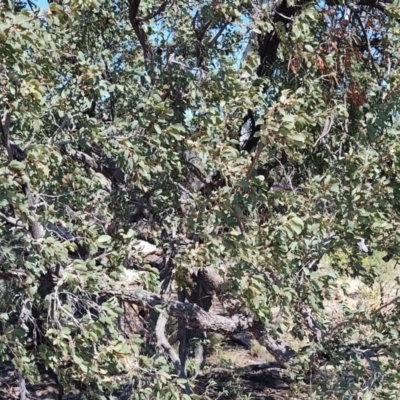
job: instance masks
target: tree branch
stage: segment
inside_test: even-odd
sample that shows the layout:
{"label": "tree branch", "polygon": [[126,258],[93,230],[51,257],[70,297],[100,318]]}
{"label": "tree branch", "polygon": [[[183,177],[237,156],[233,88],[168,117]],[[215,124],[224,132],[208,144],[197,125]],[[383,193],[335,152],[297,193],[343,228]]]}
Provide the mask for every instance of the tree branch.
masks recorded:
{"label": "tree branch", "polygon": [[146,33],[141,25],[142,22],[138,16],[138,13],[140,4],[140,0],[129,0],[129,19],[131,23],[133,29],[138,39],[143,50],[145,62],[147,63],[151,63],[153,59],[153,54],[150,42]]}
{"label": "tree branch", "polygon": [[[168,354],[175,367],[177,374],[182,378],[186,379],[186,375],[182,364],[176,352],[172,346],[168,341],[165,335],[165,327],[168,319],[165,315],[160,313],[158,317],[155,330],[157,341],[157,345],[163,348]],[[185,389],[186,394],[190,394],[191,392],[190,388],[186,382]]]}
{"label": "tree branch", "polygon": [[6,222],[17,227],[21,227],[24,228],[24,224],[19,220],[16,218],[9,216],[5,215],[5,214],[0,212],[0,218],[1,218]]}
{"label": "tree branch", "polygon": [[[260,65],[257,72],[259,76],[264,76],[271,73],[271,68],[277,59],[277,53],[280,42],[275,28],[272,31],[258,37],[258,52],[260,59]],[[273,24],[283,23],[286,29],[290,29],[289,25],[293,22],[295,15],[301,11],[303,6],[309,3],[304,0],[298,0],[294,6],[288,6],[288,1],[284,0],[276,3],[276,5],[273,11],[275,15],[273,19]],[[387,9],[388,5],[392,4],[394,0],[386,0],[382,1],[372,0],[360,0],[353,6],[368,6],[376,9],[388,15]],[[338,0],[327,0],[327,6],[335,6],[343,4]],[[346,0],[345,4],[351,4],[351,0]]]}
{"label": "tree branch", "polygon": [[145,22],[151,19],[165,11],[166,7],[169,2],[169,0],[164,0],[164,2],[159,6],[157,10],[154,11],[146,16],[142,17],[136,17],[136,20],[139,22]]}
{"label": "tree branch", "polygon": [[213,39],[210,40],[207,46],[210,48],[214,46],[223,32],[230,23],[230,21],[226,21],[220,28],[218,32],[216,34]]}
{"label": "tree branch", "polygon": [[309,330],[311,332],[314,339],[319,342],[322,339],[325,332],[319,325],[314,318],[309,310],[307,310],[304,304],[300,301],[297,305],[297,311],[301,316],[302,317],[304,322]]}
{"label": "tree branch", "polygon": [[355,5],[353,10],[355,14],[355,17],[359,24],[362,30],[364,37],[366,41],[369,54],[371,60],[372,66],[375,72],[377,77],[379,77],[379,72],[376,66],[374,58],[371,47],[370,41],[368,37],[368,33],[367,33],[365,28],[360,17],[357,9]]}
{"label": "tree branch", "polygon": [[108,157],[103,156],[106,165],[103,163],[99,162],[89,155],[81,151],[69,148],[67,148],[67,143],[59,143],[58,146],[63,153],[82,162],[89,167],[98,172],[102,174],[113,182],[122,184],[125,183],[125,174],[119,169],[115,165],[114,161]]}
{"label": "tree branch", "polygon": [[[387,7],[389,5],[393,3],[393,0],[380,1],[372,0],[359,0],[356,5],[367,6],[378,9],[380,11],[386,13]],[[336,0],[328,0],[326,5],[333,6],[339,5],[343,4],[340,1]],[[347,4],[353,3],[349,0],[344,2]]]}
{"label": "tree branch", "polygon": [[273,338],[267,334],[262,324],[255,321],[250,317],[244,315],[238,314],[228,317],[208,312],[195,304],[189,303],[184,303],[172,300],[167,300],[160,296],[150,292],[138,289],[134,291],[126,292],[115,290],[104,290],[101,294],[113,296],[121,299],[126,302],[149,308],[162,307],[172,316],[183,322],[192,328],[204,331],[222,333],[220,334],[229,335],[246,330],[251,331],[255,337],[263,340],[267,349],[275,358],[280,365],[284,366],[288,364],[296,354],[294,350],[284,342]]}
{"label": "tree branch", "polygon": [[[8,156],[8,161],[10,162],[18,157],[19,153],[15,151],[17,146],[11,144],[9,134],[11,117],[9,112],[6,112],[2,120],[0,120],[0,127],[1,139],[2,145],[6,148]],[[43,227],[36,217],[34,207],[34,203],[32,195],[30,189],[29,183],[24,183],[22,187],[28,203],[28,205],[31,210],[33,214],[34,219],[29,226],[29,230],[31,234],[33,239],[39,239],[43,237],[44,231]]]}
{"label": "tree branch", "polygon": [[8,155],[8,162],[11,162],[13,159],[13,155],[9,139],[10,121],[10,113],[6,112],[4,116],[0,121],[0,127],[1,139],[2,143],[6,150]]}
{"label": "tree branch", "polygon": [[145,307],[155,308],[156,307],[164,307],[170,315],[185,322],[188,326],[205,331],[229,334],[237,333],[243,330],[249,329],[253,326],[254,322],[252,318],[238,314],[228,318],[220,315],[210,313],[204,310],[200,307],[194,304],[188,303],[183,303],[172,300],[167,300],[160,296],[150,292],[142,290],[138,290],[129,292],[124,292],[112,290],[105,290],[104,294],[118,297],[129,303],[130,302]]}
{"label": "tree branch", "polygon": [[[165,329],[168,318],[164,313],[160,313],[158,317],[155,330],[157,341],[157,346],[163,348],[165,352],[167,352],[170,358],[174,365],[176,371],[179,377],[186,379],[186,373],[184,364],[173,347],[169,342],[165,335]],[[172,276],[169,276],[164,282],[165,284],[162,290],[162,294],[170,295],[171,290],[173,282]],[[185,394],[191,394],[191,390],[188,384],[186,382],[185,389]]]}

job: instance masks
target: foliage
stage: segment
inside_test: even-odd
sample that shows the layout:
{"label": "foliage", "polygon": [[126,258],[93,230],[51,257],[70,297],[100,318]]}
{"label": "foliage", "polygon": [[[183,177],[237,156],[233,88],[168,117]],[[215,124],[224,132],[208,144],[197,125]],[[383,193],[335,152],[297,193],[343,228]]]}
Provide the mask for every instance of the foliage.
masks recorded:
{"label": "foliage", "polygon": [[[132,398],[189,398],[191,390],[186,381],[184,352],[179,351],[181,365],[170,360],[175,352],[157,336],[164,310],[156,307],[143,337],[120,328],[127,292],[144,290],[169,296],[172,287],[181,302],[192,302],[210,311],[203,298],[219,297],[229,317],[238,312],[262,325],[266,336],[274,341],[286,334],[309,343],[289,361],[292,376],[312,378],[313,396],[351,398],[395,398],[398,391],[398,297],[372,309],[352,309],[341,304],[344,321],[333,321],[326,303],[340,290],[340,276],[356,277],[371,287],[378,281],[381,259],[369,258],[356,246],[361,237],[373,251],[396,256],[400,240],[398,171],[400,156],[399,127],[399,8],[393,4],[363,1],[362,5],[313,2],[200,1],[102,0],[88,1],[69,0],[53,2],[44,11],[29,4],[2,3],[0,11],[0,102],[2,109],[0,169],[0,252],[2,285],[0,354],[2,361],[11,360],[24,378],[39,381],[39,363],[55,371],[65,389],[82,383],[88,396],[103,398],[122,386],[134,388]],[[258,125],[260,140],[251,153],[238,149],[238,132],[250,109]],[[201,326],[190,326],[190,318],[178,317],[181,349],[190,345],[182,337],[202,337]],[[223,278],[222,288],[204,292],[202,274],[207,266]],[[144,242],[156,246],[159,257],[149,258],[141,249]],[[330,257],[330,268],[317,268],[324,253]],[[321,379],[317,372],[330,366],[329,379]],[[137,271],[134,281],[126,281],[126,269]],[[42,224],[44,235],[35,235],[35,223]],[[275,320],[274,309],[280,309],[280,318]],[[201,345],[192,344],[194,355]]]}

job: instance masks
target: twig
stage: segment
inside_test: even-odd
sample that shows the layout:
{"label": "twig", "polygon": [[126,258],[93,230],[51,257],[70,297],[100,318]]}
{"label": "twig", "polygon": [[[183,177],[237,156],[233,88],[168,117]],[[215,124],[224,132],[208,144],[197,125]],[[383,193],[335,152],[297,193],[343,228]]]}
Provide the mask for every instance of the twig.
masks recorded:
{"label": "twig", "polygon": [[[70,118],[66,115],[65,115],[62,122],[57,128],[53,135],[51,137],[51,144],[55,143],[54,142],[54,140],[58,134],[59,133],[65,128],[70,121]],[[29,146],[32,141],[33,143],[33,139],[31,139],[30,143],[29,141],[27,147]]]}
{"label": "twig", "polygon": [[24,226],[22,222],[16,218],[8,216],[0,212],[0,218],[1,218],[8,223],[18,227],[20,227],[24,228]]}
{"label": "twig", "polygon": [[26,272],[27,271],[19,270],[16,270],[12,271],[8,271],[6,272],[0,271],[0,278],[15,278],[20,279],[25,278],[28,276]]}
{"label": "twig", "polygon": [[315,148],[318,144],[324,137],[328,135],[331,129],[333,124],[333,120],[332,116],[327,116],[327,118],[326,118],[323,130],[319,138],[318,138],[313,146]]}
{"label": "twig", "polygon": [[288,20],[292,22],[293,22],[294,18],[293,17],[289,17],[284,15],[276,10],[274,10],[274,13],[283,18],[284,19]]}
{"label": "twig", "polygon": [[192,199],[195,199],[195,196],[187,189],[182,185],[180,183],[176,182],[171,178],[169,178],[170,182],[177,186],[178,187],[184,192],[189,195]]}
{"label": "twig", "polygon": [[202,69],[198,67],[191,67],[184,64],[178,61],[174,58],[174,54],[171,54],[170,58],[168,59],[167,63],[174,63],[181,66],[186,69],[189,70],[202,71]]}
{"label": "twig", "polygon": [[248,180],[250,179],[252,172],[260,156],[264,146],[262,142],[260,141],[258,145],[256,153],[253,159],[250,167],[247,173],[246,178]]}
{"label": "twig", "polygon": [[214,46],[223,32],[230,23],[232,21],[227,21],[220,27],[219,31],[216,34],[213,39],[212,38],[208,44],[208,48],[209,46],[210,48]]}

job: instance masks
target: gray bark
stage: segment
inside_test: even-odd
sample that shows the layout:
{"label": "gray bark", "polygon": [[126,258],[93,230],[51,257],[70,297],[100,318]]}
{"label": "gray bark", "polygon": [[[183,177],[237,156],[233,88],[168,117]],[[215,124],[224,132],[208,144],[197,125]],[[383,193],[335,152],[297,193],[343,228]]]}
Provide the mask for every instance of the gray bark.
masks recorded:
{"label": "gray bark", "polygon": [[163,306],[170,315],[185,323],[189,327],[207,332],[215,332],[227,335],[231,335],[246,330],[251,331],[257,339],[262,339],[267,349],[276,359],[279,364],[283,366],[287,365],[295,355],[294,350],[281,340],[277,340],[267,334],[263,326],[255,321],[250,317],[240,314],[236,314],[232,316],[228,317],[208,312],[197,305],[192,303],[182,303],[178,301],[171,300],[167,300],[160,296],[147,291],[137,289],[133,291],[125,292],[113,290],[105,290],[104,294],[118,297],[124,301],[133,303],[144,307],[153,308],[157,306]]}

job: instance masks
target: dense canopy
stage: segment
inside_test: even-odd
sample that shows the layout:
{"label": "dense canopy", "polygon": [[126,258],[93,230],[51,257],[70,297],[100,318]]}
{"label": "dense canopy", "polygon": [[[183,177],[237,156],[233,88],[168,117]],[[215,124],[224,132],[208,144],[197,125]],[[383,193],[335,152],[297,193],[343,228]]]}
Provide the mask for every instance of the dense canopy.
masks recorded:
{"label": "dense canopy", "polygon": [[[0,361],[11,363],[19,376],[19,399],[27,399],[27,387],[42,380],[43,370],[52,371],[60,400],[73,390],[90,399],[129,399],[218,398],[216,393],[199,396],[197,389],[213,331],[228,338],[246,333],[263,345],[290,383],[290,398],[395,399],[400,388],[398,255],[400,248],[400,143],[399,139],[400,63],[400,7],[390,0],[377,1],[231,0],[63,0],[44,2],[7,0],[0,3]],[[349,282],[355,282],[374,295],[355,303],[349,296]]]}

